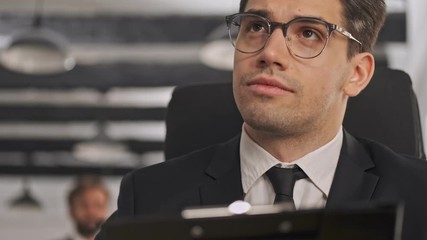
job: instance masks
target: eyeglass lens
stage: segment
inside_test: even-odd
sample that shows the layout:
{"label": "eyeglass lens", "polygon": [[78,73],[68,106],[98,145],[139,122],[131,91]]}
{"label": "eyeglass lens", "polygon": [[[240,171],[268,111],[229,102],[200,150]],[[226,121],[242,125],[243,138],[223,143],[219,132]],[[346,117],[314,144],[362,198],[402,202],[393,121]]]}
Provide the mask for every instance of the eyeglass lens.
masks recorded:
{"label": "eyeglass lens", "polygon": [[[318,56],[323,50],[328,42],[329,32],[327,25],[323,22],[315,19],[297,18],[282,26],[285,37],[286,45],[293,54],[299,57],[306,58],[312,58]],[[264,48],[272,32],[275,25],[282,25],[275,23],[271,23],[262,17],[251,14],[236,14],[230,22],[229,28],[230,37],[233,44],[236,49],[244,53],[254,53]]]}

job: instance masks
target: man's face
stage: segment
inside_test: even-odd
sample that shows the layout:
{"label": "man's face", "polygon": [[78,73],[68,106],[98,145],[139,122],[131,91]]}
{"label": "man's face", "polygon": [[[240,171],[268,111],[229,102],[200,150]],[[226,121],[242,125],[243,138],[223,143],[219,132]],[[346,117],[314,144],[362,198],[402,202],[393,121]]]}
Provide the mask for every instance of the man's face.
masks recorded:
{"label": "man's face", "polygon": [[[336,131],[341,124],[347,98],[343,88],[351,73],[352,61],[347,58],[348,39],[339,34],[333,33],[323,53],[317,57],[312,59],[299,58],[291,54],[286,46],[282,30],[277,27],[273,32],[264,49],[256,53],[247,54],[236,51],[235,56],[233,78],[233,89],[237,105],[246,123],[246,128],[248,132],[254,131],[283,136],[294,136],[315,132],[321,129],[325,130]],[[246,7],[245,12],[252,12],[263,11],[271,21],[280,22],[288,22],[297,17],[315,17],[323,19],[328,22],[343,26],[342,13],[342,7],[339,0],[250,0]]]}
{"label": "man's face", "polygon": [[108,198],[105,193],[101,189],[97,188],[90,188],[79,195],[75,198],[70,209],[70,214],[76,224],[77,230],[80,234],[86,237],[93,236],[97,231],[101,223],[107,218],[108,210]]}

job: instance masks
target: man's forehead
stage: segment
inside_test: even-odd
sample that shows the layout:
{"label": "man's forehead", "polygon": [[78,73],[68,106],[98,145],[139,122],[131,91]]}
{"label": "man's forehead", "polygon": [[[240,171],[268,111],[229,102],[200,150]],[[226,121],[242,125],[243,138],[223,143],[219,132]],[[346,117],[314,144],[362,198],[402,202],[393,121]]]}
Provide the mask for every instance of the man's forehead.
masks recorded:
{"label": "man's forehead", "polygon": [[264,16],[276,21],[286,22],[296,17],[306,16],[307,17],[314,17],[332,22],[339,24],[341,23],[342,15],[342,8],[340,0],[248,0],[247,4],[244,11],[247,12],[253,12],[262,13]]}

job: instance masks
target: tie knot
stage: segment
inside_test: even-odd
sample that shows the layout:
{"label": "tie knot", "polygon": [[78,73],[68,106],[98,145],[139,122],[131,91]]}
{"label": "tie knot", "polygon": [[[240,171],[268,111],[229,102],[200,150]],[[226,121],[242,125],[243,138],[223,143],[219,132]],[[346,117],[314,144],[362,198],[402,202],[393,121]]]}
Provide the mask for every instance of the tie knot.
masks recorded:
{"label": "tie knot", "polygon": [[286,201],[293,201],[293,192],[294,186],[296,181],[300,179],[306,178],[307,176],[302,170],[302,169],[297,166],[293,168],[287,168],[273,167],[266,172],[267,175],[274,189],[276,196],[275,202]]}

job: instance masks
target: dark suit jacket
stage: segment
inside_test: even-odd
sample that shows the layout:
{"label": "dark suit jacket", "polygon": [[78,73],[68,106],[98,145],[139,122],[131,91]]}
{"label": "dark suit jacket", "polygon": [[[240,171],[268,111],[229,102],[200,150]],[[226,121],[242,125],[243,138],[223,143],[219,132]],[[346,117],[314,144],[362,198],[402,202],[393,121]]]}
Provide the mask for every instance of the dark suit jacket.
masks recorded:
{"label": "dark suit jacket", "polygon": [[[240,137],[236,137],[227,142],[206,148],[160,164],[134,171],[123,178],[118,201],[118,209],[108,220],[127,216],[144,215],[163,215],[179,214],[182,209],[189,206],[218,205],[229,204],[244,197],[241,181],[239,150]],[[403,233],[403,240],[427,239],[427,162],[420,159],[414,159],[398,155],[383,145],[367,140],[357,139],[345,132],[342,150],[326,206],[328,208],[351,203],[388,202],[403,202],[405,206],[405,213]],[[102,232],[97,239],[102,239]]]}

